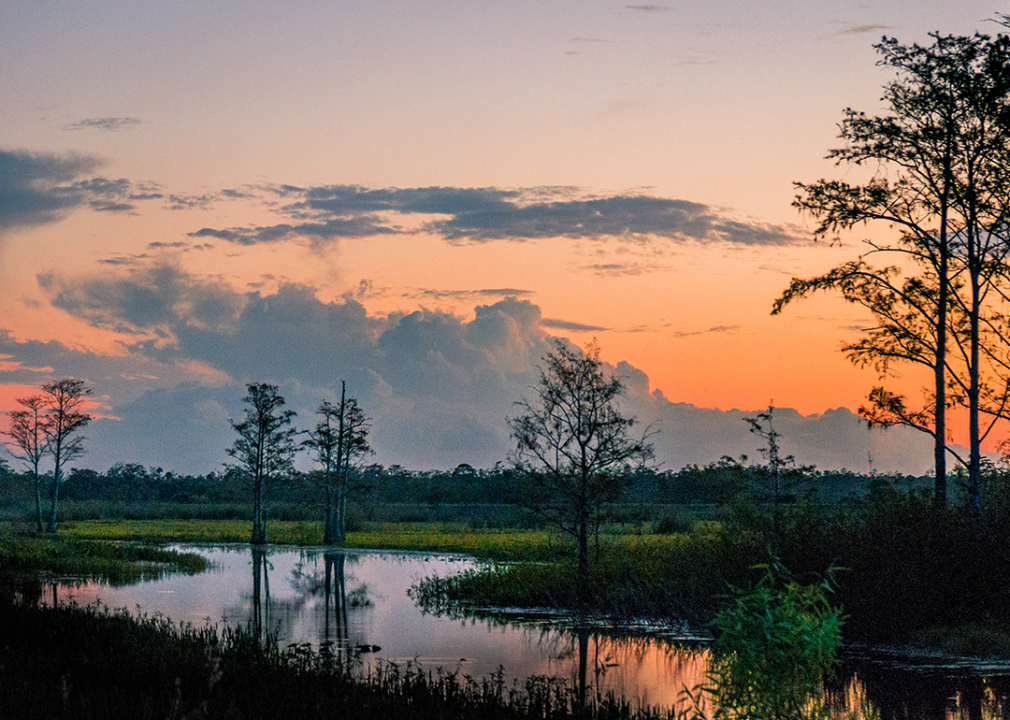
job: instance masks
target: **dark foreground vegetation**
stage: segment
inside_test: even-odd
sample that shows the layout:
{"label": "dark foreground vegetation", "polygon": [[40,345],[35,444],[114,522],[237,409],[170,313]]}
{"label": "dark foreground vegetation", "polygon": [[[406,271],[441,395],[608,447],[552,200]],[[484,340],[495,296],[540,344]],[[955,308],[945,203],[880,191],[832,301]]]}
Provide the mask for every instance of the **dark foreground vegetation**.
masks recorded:
{"label": "dark foreground vegetation", "polygon": [[76,607],[43,608],[25,601],[23,588],[15,602],[9,586],[0,606],[4,622],[0,624],[0,717],[25,719],[78,718],[195,718],[382,718],[477,718],[518,720],[524,718],[652,718],[672,716],[644,710],[635,712],[627,702],[593,696],[583,697],[567,683],[549,678],[533,678],[523,685],[507,684],[502,675],[476,680],[445,670],[387,663],[368,673],[354,659],[328,648],[316,653],[303,646],[280,648],[242,629],[178,628],[162,617],[131,618],[127,613]]}

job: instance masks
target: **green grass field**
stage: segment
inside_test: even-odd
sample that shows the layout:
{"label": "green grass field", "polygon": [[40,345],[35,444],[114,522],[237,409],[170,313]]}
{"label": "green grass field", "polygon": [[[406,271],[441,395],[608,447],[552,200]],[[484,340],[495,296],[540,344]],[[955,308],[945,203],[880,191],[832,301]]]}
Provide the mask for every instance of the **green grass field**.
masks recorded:
{"label": "green grass field", "polygon": [[[572,557],[575,549],[570,539],[554,531],[530,529],[476,529],[462,523],[365,523],[361,530],[348,533],[347,547],[352,548],[464,553],[483,559],[506,561],[549,561]],[[251,522],[240,520],[189,520],[91,520],[67,521],[60,526],[59,536],[64,538],[98,540],[130,540],[154,543],[193,543],[248,542],[251,534]],[[600,547],[617,548],[643,556],[662,554],[686,542],[688,534],[642,534],[620,525],[600,535]],[[268,540],[275,544],[312,546],[322,544],[323,528],[320,522],[274,520],[268,524]]]}

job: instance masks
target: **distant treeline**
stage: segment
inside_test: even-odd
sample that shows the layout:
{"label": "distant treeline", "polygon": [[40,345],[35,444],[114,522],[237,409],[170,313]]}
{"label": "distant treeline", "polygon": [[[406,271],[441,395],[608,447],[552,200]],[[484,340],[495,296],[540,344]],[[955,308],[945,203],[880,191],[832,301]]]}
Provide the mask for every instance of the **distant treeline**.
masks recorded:
{"label": "distant treeline", "polygon": [[[355,513],[371,519],[408,520],[441,519],[433,512],[444,506],[523,506],[523,484],[512,469],[501,464],[489,469],[476,469],[464,463],[451,470],[409,470],[399,466],[371,465],[355,470],[352,497]],[[238,518],[249,501],[249,489],[243,473],[232,470],[196,475],[174,473],[135,463],[117,463],[104,472],[75,467],[61,483],[61,497],[79,507],[72,515],[80,515],[80,504],[89,502],[141,508],[145,505],[177,504],[233,507]],[[744,494],[759,502],[771,502],[765,466],[747,465],[726,457],[702,467],[692,465],[676,471],[650,468],[626,468],[615,482],[626,489],[618,502],[624,506],[723,505]],[[783,479],[780,503],[804,499],[817,503],[832,504],[847,496],[861,496],[875,483],[886,483],[900,490],[930,486],[930,479],[895,474],[872,476],[848,471],[821,471],[810,468],[791,468]],[[316,472],[299,472],[270,482],[266,492],[274,517],[298,516],[323,502],[321,481]],[[0,485],[3,509],[29,508],[32,489],[31,478],[6,469],[7,477]],[[379,511],[383,508],[400,507],[399,517],[387,517]]]}

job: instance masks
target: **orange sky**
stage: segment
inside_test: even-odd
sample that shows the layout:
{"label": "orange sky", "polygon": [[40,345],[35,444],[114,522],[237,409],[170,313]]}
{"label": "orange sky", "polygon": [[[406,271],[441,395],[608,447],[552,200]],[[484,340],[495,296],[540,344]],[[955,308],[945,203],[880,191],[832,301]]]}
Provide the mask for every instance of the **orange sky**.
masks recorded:
{"label": "orange sky", "polygon": [[[842,247],[811,242],[804,222],[790,205],[794,181],[859,174],[824,161],[846,105],[875,112],[885,75],[871,46],[884,34],[921,43],[929,30],[960,33],[987,30],[988,8],[933,0],[876,7],[844,2],[713,2],[694,6],[526,2],[499,7],[458,2],[421,11],[414,3],[390,2],[367,7],[303,0],[285,6],[185,3],[164,7],[99,2],[52,12],[14,6],[0,31],[0,153],[0,328],[10,333],[0,373],[0,410],[36,380],[28,366],[88,377],[110,416],[150,392],[190,386],[239,386],[257,372],[304,389],[315,385],[277,362],[243,363],[214,360],[217,346],[241,340],[252,291],[267,298],[283,287],[300,287],[321,303],[360,302],[379,359],[392,357],[379,339],[405,315],[421,309],[453,315],[465,330],[478,318],[474,309],[514,297],[540,309],[541,332],[583,343],[596,336],[606,361],[642,370],[668,400],[706,408],[756,410],[772,402],[807,415],[860,404],[876,375],[850,366],[837,348],[866,318],[834,298],[812,299],[770,318],[770,306],[792,277],[816,274],[860,253],[858,236]],[[348,373],[361,371],[393,415],[429,400],[407,394],[371,361],[346,359]],[[227,417],[235,408],[213,408],[206,399],[207,417]],[[486,350],[494,368],[506,367],[499,350]],[[920,379],[908,376],[898,386],[917,389]],[[459,373],[472,365],[448,358]]]}

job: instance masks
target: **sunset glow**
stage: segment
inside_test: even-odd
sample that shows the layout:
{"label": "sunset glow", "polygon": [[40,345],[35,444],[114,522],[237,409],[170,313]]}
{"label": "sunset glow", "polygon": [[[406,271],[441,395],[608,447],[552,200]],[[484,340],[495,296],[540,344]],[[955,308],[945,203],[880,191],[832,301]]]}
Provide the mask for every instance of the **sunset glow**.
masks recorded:
{"label": "sunset glow", "polygon": [[[868,318],[836,297],[814,298],[772,318],[770,308],[792,277],[817,274],[861,253],[861,235],[814,243],[806,221],[791,206],[795,182],[848,173],[826,161],[844,107],[877,112],[884,72],[871,45],[885,35],[925,43],[928,33],[992,32],[989,7],[975,3],[717,2],[687,4],[535,3],[285,3],[58,4],[47,1],[6,7],[0,29],[0,282],[0,411],[54,377],[84,377],[102,403],[83,462],[102,468],[118,459],[204,472],[220,468],[246,382],[275,381],[307,426],[315,406],[345,379],[375,423],[376,461],[416,466],[490,465],[509,451],[506,415],[536,377],[535,367],[552,337],[599,342],[603,359],[628,378],[630,409],[663,428],[656,452],[669,467],[755,451],[745,425],[732,415],[716,435],[721,443],[685,455],[674,404],[748,413],[774,404],[812,417],[840,407],[854,412],[877,379],[873,370],[853,367],[837,350]],[[834,446],[829,461],[859,469],[871,444],[879,468],[926,472],[932,460],[906,443],[854,431],[845,452]],[[924,381],[910,370],[892,383],[916,396]]]}

